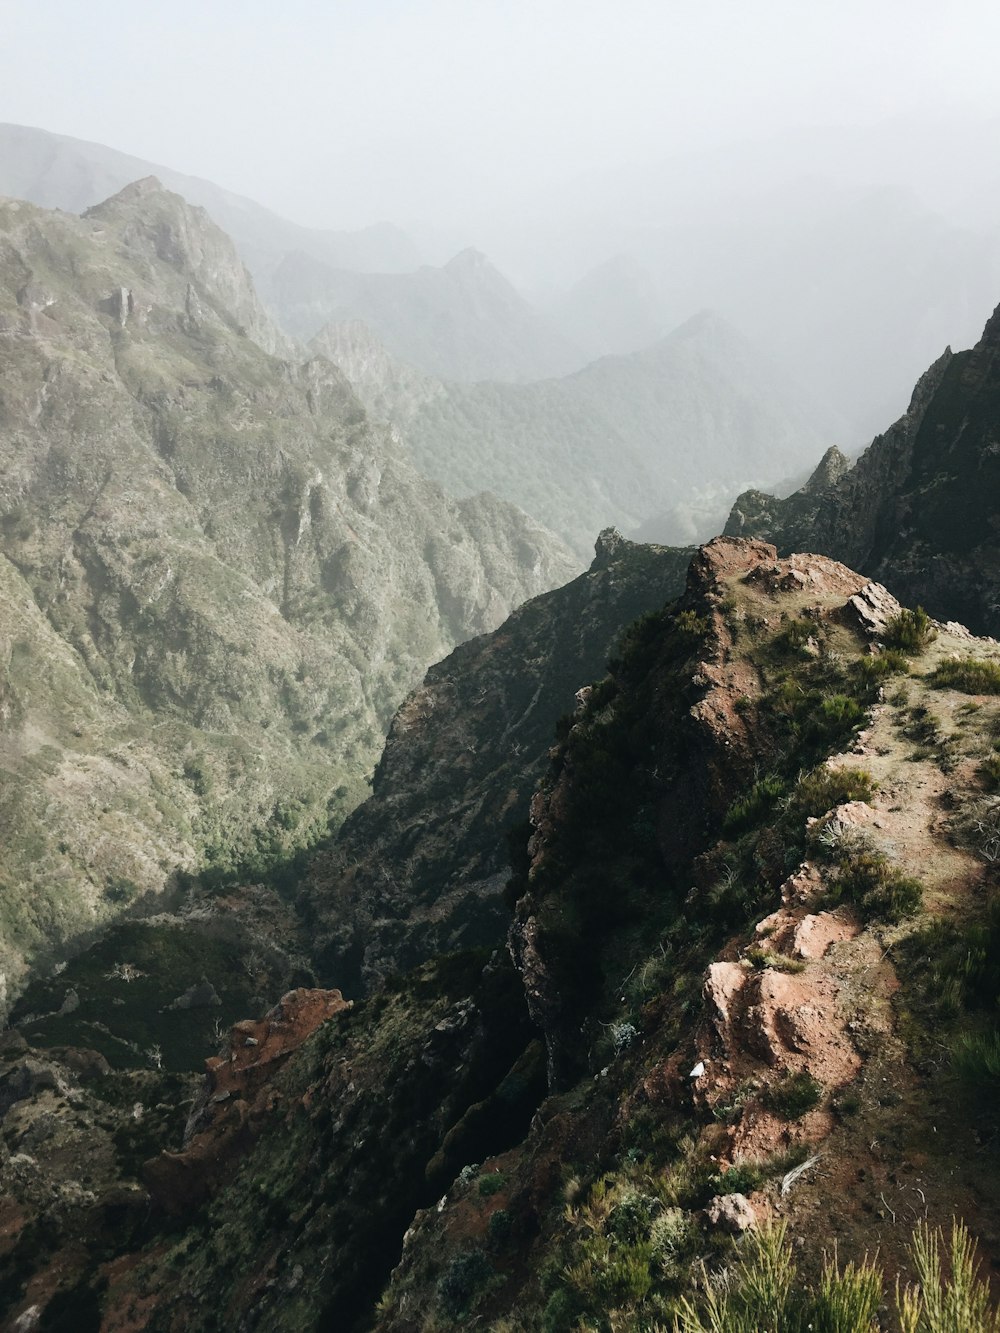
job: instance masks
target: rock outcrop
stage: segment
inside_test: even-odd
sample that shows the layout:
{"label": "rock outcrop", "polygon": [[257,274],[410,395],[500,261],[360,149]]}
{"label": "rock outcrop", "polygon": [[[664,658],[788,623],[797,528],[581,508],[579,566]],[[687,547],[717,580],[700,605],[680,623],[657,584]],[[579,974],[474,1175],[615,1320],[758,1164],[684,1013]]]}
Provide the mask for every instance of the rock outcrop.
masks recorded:
{"label": "rock outcrop", "polygon": [[397,711],[374,777],[372,795],[352,814],[333,846],[313,857],[298,897],[313,939],[313,956],[323,977],[355,996],[441,952],[503,944],[510,915],[502,891],[509,874],[509,837],[525,816],[531,792],[545,768],[557,719],[573,709],[580,684],[600,677],[622,631],[639,615],[657,611],[683,589],[689,551],[634,545],[610,529],[600,535],[590,570],[565,586],[523,604],[495,632],[464,644],[433,668]]}
{"label": "rock outcrop", "polygon": [[233,1169],[235,1160],[249,1150],[268,1118],[277,1114],[280,1098],[274,1085],[277,1072],[321,1024],[352,1007],[339,992],[302,988],[289,992],[260,1020],[242,1020],[232,1028],[226,1050],[207,1061],[205,1083],[188,1119],[181,1150],[166,1151],[144,1165],[143,1177],[154,1201],[169,1214],[182,1214],[201,1203]]}
{"label": "rock outcrop", "polygon": [[752,490],[738,497],[725,532],[773,540],[784,553],[807,546],[832,556],[886,584],[905,604],[922,603],[935,617],[967,623],[976,633],[996,635],[1000,629],[1000,549],[997,542],[997,496],[1000,491],[1000,453],[996,441],[996,423],[1000,406],[1000,310],[987,322],[980,342],[971,350],[954,353],[948,348],[916,384],[907,412],[870,446],[849,471],[825,458],[806,487],[783,500]]}

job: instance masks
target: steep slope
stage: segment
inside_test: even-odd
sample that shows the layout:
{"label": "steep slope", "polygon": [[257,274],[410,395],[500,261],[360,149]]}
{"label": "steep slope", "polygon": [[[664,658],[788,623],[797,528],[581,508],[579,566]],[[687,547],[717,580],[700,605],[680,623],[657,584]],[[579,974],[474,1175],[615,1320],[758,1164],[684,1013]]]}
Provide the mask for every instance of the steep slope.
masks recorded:
{"label": "steep slope", "polygon": [[267,291],[286,328],[301,338],[310,338],[327,324],[360,319],[371,327],[391,354],[432,375],[462,381],[486,379],[518,381],[565,373],[585,362],[584,354],[554,329],[519,294],[482,253],[468,248],[440,268],[425,266],[407,274],[341,272],[304,254],[290,254],[277,270]]}
{"label": "steep slope", "polygon": [[524,820],[530,794],[546,766],[556,719],[572,710],[579,684],[599,677],[622,630],[641,614],[657,611],[682,590],[691,551],[631,544],[608,530],[600,535],[591,569],[572,582],[521,605],[495,632],[464,644],[430,671],[397,712],[373,781],[372,796],[352,814],[332,847],[313,858],[298,900],[309,924],[312,956],[320,973],[352,997],[443,952],[501,944],[510,914],[501,892],[508,877],[509,839]]}
{"label": "steep slope", "polygon": [[[436,960],[351,1008],[334,993],[292,992],[261,1022],[238,1024],[208,1076],[182,1146],[154,1157],[135,1181],[135,1154],[118,1156],[118,1191],[87,1199],[59,1153],[37,1162],[30,1150],[43,1134],[99,1134],[96,1106],[129,1096],[120,1083],[95,1081],[62,1111],[53,1082],[81,1053],[25,1049],[9,1037],[6,1132],[19,1151],[1,1168],[9,1198],[1,1275],[12,1316],[45,1305],[47,1319],[88,1308],[104,1330],[239,1327],[413,1330],[481,1326],[550,1333],[595,1328],[762,1328],[886,1326],[894,1276],[912,1277],[911,1229],[967,1216],[993,1263],[1000,1214],[991,1056],[997,1026],[995,754],[1000,650],[952,627],[931,627],[846,566],[815,555],[780,560],[766,543],[723,539],[694,557],[684,598],[635,626],[606,679],[584,694],[531,807],[532,836],[519,858],[511,945],[521,976],[504,956],[465,954]],[[844,1265],[879,1247],[877,1266],[862,1281]],[[832,1236],[840,1266],[819,1280]],[[724,1317],[713,1325],[704,1306],[713,1291]],[[753,1304],[770,1271],[770,1305]],[[943,1278],[922,1276],[929,1299]],[[147,1190],[155,1210],[137,1222]],[[525,997],[545,1050],[525,1019]]]}
{"label": "steep slope", "polygon": [[101,145],[27,126],[0,123],[0,193],[45,207],[79,214],[136,181],[154,174],[167,188],[208,211],[214,222],[231,237],[259,285],[265,285],[285,254],[299,251],[336,267],[366,271],[403,271],[413,268],[420,260],[412,241],[398,228],[386,223],[352,232],[311,229],[284,219],[259,204],[209,182]]}
{"label": "steep slope", "polygon": [[646,539],[681,544],[712,532],[746,477],[779,479],[798,472],[835,437],[836,423],[798,400],[779,371],[721,319],[705,311],[644,352],[601,359],[572,375],[531,384],[421,382],[375,350],[370,333],[353,326],[327,330],[312,344],[317,350],[336,349],[363,402],[398,425],[420,469],[458,495],[485,488],[513,501],[572,543],[581,554],[589,549],[593,532],[612,522],[626,532],[646,522]]}
{"label": "steep slope", "polygon": [[357,801],[393,710],[430,663],[463,638],[494,628],[516,603],[563,580],[574,568],[556,542],[517,511],[489,497],[451,501],[413,471],[386,431],[372,428],[340,372],[319,356],[297,365],[268,354],[287,345],[261,308],[234,248],[202,213],[147,179],[79,218],[5,200],[0,207],[0,336],[5,364],[0,396],[0,534],[3,853],[1,971],[18,978],[24,960],[48,949],[206,859],[221,874],[243,857],[259,864],[319,835]]}
{"label": "steep slope", "polygon": [[1000,634],[1000,547],[998,539],[1000,480],[996,424],[1000,410],[1000,310],[989,321],[975,348],[954,354],[948,348],[917,383],[907,412],[883,435],[877,437],[851,470],[817,475],[804,490],[781,501],[755,490],[739,496],[725,531],[762,537],[789,551],[806,543],[886,582],[903,599],[923,602],[937,617],[954,616],[982,633]]}

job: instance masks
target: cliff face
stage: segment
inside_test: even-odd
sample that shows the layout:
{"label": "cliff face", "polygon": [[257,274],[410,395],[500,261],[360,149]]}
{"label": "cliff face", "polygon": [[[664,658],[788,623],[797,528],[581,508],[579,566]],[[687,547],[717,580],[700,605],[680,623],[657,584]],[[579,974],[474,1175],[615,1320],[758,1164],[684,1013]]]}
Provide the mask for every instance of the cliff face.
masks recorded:
{"label": "cliff face", "polygon": [[801,548],[803,541],[887,583],[905,602],[921,601],[936,616],[957,618],[982,634],[1000,632],[1000,550],[997,534],[1000,465],[995,435],[1000,399],[1000,314],[994,313],[975,348],[954,354],[948,349],[918,382],[906,414],[870,446],[851,471],[782,500],[751,491],[739,497],[727,525],[726,532],[772,539],[783,552]]}
{"label": "cliff face", "polygon": [[373,780],[373,795],[352,814],[333,847],[313,858],[299,900],[308,920],[318,969],[352,996],[437,954],[461,948],[498,946],[504,938],[509,913],[501,892],[509,874],[508,838],[525,819],[528,798],[545,768],[557,718],[575,707],[575,691],[600,675],[622,629],[643,613],[656,611],[681,591],[690,551],[632,544],[609,530],[601,534],[591,569],[565,586],[523,604],[495,632],[464,644],[431,670],[398,710]]}
{"label": "cliff face", "polygon": [[300,363],[279,358],[290,346],[268,321],[232,246],[201,211],[146,179],[78,219],[10,200],[0,203],[0,326],[4,371],[0,394],[0,690],[3,925],[0,970],[18,978],[23,962],[163,886],[177,867],[230,870],[242,856],[259,866],[326,831],[359,797],[394,709],[429,664],[464,638],[492,629],[521,601],[567,578],[574,566],[557,542],[520,513],[489,496],[451,501],[413,471],[386,430],[372,427],[339,370],[318,355]]}
{"label": "cliff face", "polygon": [[[268,1024],[241,1023],[210,1070],[201,1105],[223,1086],[232,1094],[211,1117],[244,1138],[222,1172],[205,1163],[208,1199],[188,1227],[152,1212],[143,1232],[123,1228],[108,1242],[109,1202],[74,1201],[58,1160],[5,1166],[10,1248],[0,1271],[17,1314],[34,1298],[99,1308],[102,1328],[211,1329],[221,1317],[237,1327],[423,1329],[487,1325],[561,1333],[580,1327],[701,1327],[707,1282],[723,1301],[745,1301],[717,1275],[754,1260],[754,1240],[734,1250],[732,1233],[756,1231],[794,1267],[778,1322],[767,1311],[748,1327],[792,1327],[829,1309],[814,1280],[832,1235],[842,1264],[880,1248],[869,1318],[913,1268],[906,1248],[915,1220],[937,1226],[966,1215],[993,1260],[1000,1205],[992,1161],[995,1112],[974,1090],[992,1088],[988,1054],[997,1026],[995,695],[1000,675],[997,644],[907,615],[884,589],[825,556],[779,557],[765,542],[718,539],[696,555],[682,599],[638,621],[617,650],[607,678],[581,693],[531,805],[531,831],[516,857],[511,951],[439,957],[350,1008],[320,996],[332,1014],[268,1079],[247,1039],[269,1038]],[[53,1091],[21,1065],[47,1058],[19,1051],[16,1127],[35,1126]],[[179,1159],[154,1157],[141,1176],[156,1191],[206,1147],[197,1122]],[[56,1247],[89,1208],[95,1220],[82,1251]],[[99,1280],[89,1246],[104,1246]],[[59,1199],[61,1229],[44,1226]]]}

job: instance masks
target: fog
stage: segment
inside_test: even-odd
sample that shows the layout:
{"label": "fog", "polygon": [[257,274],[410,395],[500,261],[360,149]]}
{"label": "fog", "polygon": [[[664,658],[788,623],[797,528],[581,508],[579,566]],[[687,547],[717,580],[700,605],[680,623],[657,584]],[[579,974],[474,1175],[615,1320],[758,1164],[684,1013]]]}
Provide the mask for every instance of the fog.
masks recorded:
{"label": "fog", "polygon": [[[90,140],[219,184],[310,228],[351,229],[389,221],[399,229],[393,246],[365,242],[355,267],[441,265],[467,245],[482,251],[586,359],[637,350],[707,306],[731,320],[807,394],[843,419],[842,446],[854,450],[901,409],[915,378],[946,344],[971,344],[1000,296],[1000,87],[995,76],[1000,7],[982,0],[892,0],[806,5],[790,0],[710,0],[699,5],[647,0],[287,0],[281,6],[250,0],[135,5],[116,0],[0,0],[0,119]],[[276,261],[274,255],[253,268],[266,297]]]}
{"label": "fog", "polygon": [[[118,0],[1,0],[0,118],[91,139],[223,184],[312,226],[358,226],[381,219],[471,230],[491,219],[534,218],[599,173],[663,164],[677,155],[770,140],[811,127],[859,127],[888,121],[980,120],[1000,113],[994,56],[1000,42],[1000,9],[984,0],[942,6],[921,0],[803,5],[795,0],[711,0],[697,5],[645,0],[289,0],[279,6],[259,0],[131,4]],[[842,174],[845,140],[801,140],[801,156],[830,152],[832,170]],[[920,127],[902,132],[906,173],[918,179]]]}

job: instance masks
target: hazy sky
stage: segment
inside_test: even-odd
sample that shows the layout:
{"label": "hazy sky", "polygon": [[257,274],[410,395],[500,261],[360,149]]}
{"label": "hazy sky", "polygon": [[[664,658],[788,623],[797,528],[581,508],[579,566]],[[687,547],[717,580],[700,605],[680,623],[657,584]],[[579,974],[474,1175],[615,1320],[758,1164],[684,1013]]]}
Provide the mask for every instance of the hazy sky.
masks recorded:
{"label": "hazy sky", "polygon": [[312,225],[356,225],[383,218],[440,222],[509,211],[581,173],[814,124],[858,125],[896,115],[1000,115],[996,54],[1000,47],[1000,4],[977,0],[705,0],[252,0],[0,0],[0,118],[91,139],[219,182]]}

